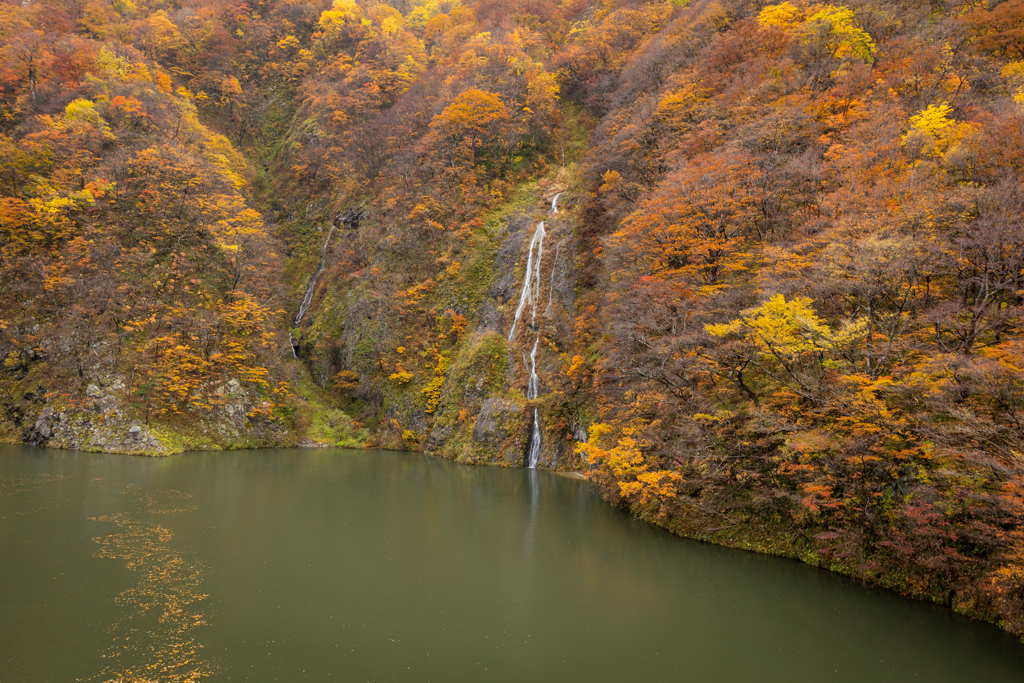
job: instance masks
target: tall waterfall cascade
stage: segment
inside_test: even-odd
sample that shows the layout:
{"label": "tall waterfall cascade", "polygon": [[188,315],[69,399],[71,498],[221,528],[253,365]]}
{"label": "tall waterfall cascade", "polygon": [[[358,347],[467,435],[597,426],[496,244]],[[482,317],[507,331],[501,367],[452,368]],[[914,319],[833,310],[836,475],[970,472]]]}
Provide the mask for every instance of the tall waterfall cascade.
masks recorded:
{"label": "tall waterfall cascade", "polygon": [[[526,396],[528,400],[535,400],[539,394],[539,378],[536,371],[536,359],[541,332],[537,322],[537,303],[540,298],[542,284],[541,267],[543,256],[543,245],[546,234],[544,221],[537,224],[530,242],[523,286],[509,335],[507,341],[512,342],[518,325],[524,312],[529,306],[530,314],[529,327],[535,337],[531,352],[528,357],[523,353],[524,364],[529,374]],[[542,449],[542,435],[539,423],[539,410],[534,407],[527,461],[528,468],[536,469]],[[557,204],[561,192],[552,199],[551,215],[558,213]],[[554,267],[549,288],[553,287]],[[549,308],[551,304],[549,295]]]}
{"label": "tall waterfall cascade", "polygon": [[[329,231],[322,248],[322,253],[320,265],[318,269],[312,276],[308,284],[293,324],[294,328],[300,324],[310,308],[318,279],[326,268],[326,256],[329,243],[335,228],[332,226]],[[289,333],[289,341],[294,358],[298,359],[293,336]]]}

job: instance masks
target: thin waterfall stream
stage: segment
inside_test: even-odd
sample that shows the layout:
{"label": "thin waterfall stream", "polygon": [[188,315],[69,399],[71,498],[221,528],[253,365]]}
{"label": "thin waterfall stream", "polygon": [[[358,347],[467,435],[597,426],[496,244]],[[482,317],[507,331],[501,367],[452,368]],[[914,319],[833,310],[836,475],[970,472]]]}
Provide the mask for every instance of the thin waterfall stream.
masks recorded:
{"label": "thin waterfall stream", "polygon": [[[536,371],[536,358],[541,332],[536,320],[537,303],[542,285],[541,266],[543,255],[543,244],[546,233],[544,221],[538,223],[530,242],[527,262],[522,291],[508,338],[509,343],[513,340],[515,332],[523,312],[529,303],[531,309],[530,328],[536,336],[528,360],[524,353],[524,363],[529,373],[526,396],[527,400],[535,400],[539,394],[539,378]],[[539,423],[539,410],[534,407],[527,461],[528,468],[536,470],[542,448],[542,435]],[[552,200],[551,215],[558,213],[557,202],[562,193],[557,193]]]}
{"label": "thin waterfall stream", "polygon": [[[313,275],[308,284],[294,322],[294,327],[298,326],[310,308],[318,279],[326,268],[326,256],[329,243],[335,228],[333,225],[329,231],[326,239],[322,248],[322,256],[319,268]],[[298,359],[296,348],[292,334],[290,332],[289,337],[289,342],[295,359]]]}

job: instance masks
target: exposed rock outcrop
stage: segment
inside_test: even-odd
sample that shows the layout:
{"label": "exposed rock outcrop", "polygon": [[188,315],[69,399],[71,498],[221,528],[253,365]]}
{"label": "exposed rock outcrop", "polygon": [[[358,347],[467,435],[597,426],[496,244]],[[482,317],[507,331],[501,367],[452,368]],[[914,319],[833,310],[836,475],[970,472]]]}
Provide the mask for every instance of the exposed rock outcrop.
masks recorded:
{"label": "exposed rock outcrop", "polygon": [[523,411],[523,406],[506,399],[496,398],[491,398],[484,401],[482,405],[473,429],[473,440],[478,443],[497,446],[511,436],[515,422],[520,419]]}

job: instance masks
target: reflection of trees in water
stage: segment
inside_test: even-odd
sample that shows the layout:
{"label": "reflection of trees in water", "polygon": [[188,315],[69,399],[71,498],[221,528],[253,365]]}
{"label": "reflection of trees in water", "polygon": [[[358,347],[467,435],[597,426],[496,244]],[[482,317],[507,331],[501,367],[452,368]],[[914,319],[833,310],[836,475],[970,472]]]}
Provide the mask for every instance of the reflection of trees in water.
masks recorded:
{"label": "reflection of trees in water", "polygon": [[[200,591],[203,572],[200,564],[187,558],[170,545],[175,534],[164,526],[131,514],[120,513],[90,519],[114,524],[118,532],[93,539],[101,546],[94,557],[124,561],[126,568],[140,574],[139,584],[118,595],[116,602],[127,610],[126,618],[110,628],[115,640],[104,657],[111,661],[93,680],[111,683],[192,683],[212,674],[211,667],[201,659],[201,647],[193,631],[206,622],[195,604],[209,597]],[[143,495],[130,486],[123,492],[136,498],[138,512],[147,515],[172,514],[194,510],[195,506],[188,503],[190,495],[175,491],[164,491]]]}

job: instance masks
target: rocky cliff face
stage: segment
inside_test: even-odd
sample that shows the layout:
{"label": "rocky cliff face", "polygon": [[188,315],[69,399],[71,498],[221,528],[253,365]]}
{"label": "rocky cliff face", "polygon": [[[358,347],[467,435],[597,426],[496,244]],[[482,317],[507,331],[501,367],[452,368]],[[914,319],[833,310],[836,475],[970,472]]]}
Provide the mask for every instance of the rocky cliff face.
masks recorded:
{"label": "rocky cliff face", "polygon": [[[305,364],[314,383],[330,392],[345,373],[355,378],[349,411],[373,427],[366,437],[348,438],[360,425],[341,414],[345,443],[425,451],[462,462],[524,467],[535,407],[542,435],[541,468],[567,468],[579,464],[571,446],[580,434],[578,415],[568,418],[559,397],[559,373],[572,340],[575,311],[575,243],[571,213],[547,216],[553,194],[550,190],[508,209],[486,224],[463,259],[471,273],[453,284],[434,308],[454,303],[447,311],[449,349],[423,348],[414,354],[408,339],[422,332],[419,320],[408,312],[378,305],[377,293],[341,277],[332,265],[353,238],[353,231],[339,232],[323,254],[324,280],[312,291],[310,308],[295,339],[299,359],[293,361],[293,385],[302,386]],[[40,385],[9,405],[3,425],[6,440],[80,450],[159,455],[189,450],[284,445],[333,445],[338,436],[323,415],[337,413],[324,404],[301,404],[291,422],[266,418],[267,398],[254,386],[233,377],[211,389],[203,407],[182,420],[150,416],[138,386],[114,371],[112,358],[85,371],[81,399]],[[535,315],[528,334],[539,332],[535,360],[539,390],[536,400],[526,399],[531,344],[508,336],[524,279],[530,239],[542,219],[546,226],[546,248],[532,272],[539,273]],[[400,382],[402,368],[413,370],[408,381]]]}
{"label": "rocky cliff face", "polygon": [[173,452],[152,434],[149,428],[129,418],[120,410],[115,407],[97,413],[56,411],[49,406],[40,411],[38,418],[24,433],[24,442],[33,444],[80,450],[146,455],[162,455]]}
{"label": "rocky cliff face", "polygon": [[[559,392],[565,350],[571,349],[576,300],[575,283],[576,244],[572,212],[550,215],[555,190],[531,190],[526,199],[503,207],[474,230],[444,279],[436,277],[388,297],[329,266],[300,336],[300,350],[318,382],[331,387],[331,377],[354,377],[353,394],[364,403],[364,415],[378,406],[368,420],[376,425],[371,442],[384,447],[425,451],[461,462],[524,467],[535,408],[543,440],[538,465],[548,468],[569,468],[580,463],[571,446],[581,431],[575,425],[583,420]],[[528,319],[520,320],[517,336],[508,339],[525,280],[531,240],[542,221],[545,226],[544,251],[532,264],[536,314],[531,303]],[[538,378],[538,398],[526,399],[530,368],[535,366]],[[328,257],[329,264],[339,258],[333,251]]]}
{"label": "rocky cliff face", "polygon": [[547,245],[535,267],[540,274],[536,317],[530,330],[540,334],[535,360],[538,377],[538,399],[525,399],[532,348],[521,340],[508,340],[513,315],[526,274],[523,270],[530,235],[540,224],[536,217],[519,214],[510,218],[493,261],[493,283],[479,307],[477,327],[465,351],[468,366],[473,367],[472,356],[493,351],[504,356],[505,372],[501,380],[488,383],[485,375],[473,372],[453,375],[445,391],[444,408],[436,418],[428,450],[461,462],[494,464],[505,466],[525,466],[534,407],[540,419],[542,443],[539,465],[548,468],[567,468],[577,464],[571,449],[566,447],[574,437],[559,420],[557,398],[553,395],[561,363],[560,350],[569,348],[572,340],[572,321],[575,315],[574,244],[570,219],[548,217],[545,221]]}
{"label": "rocky cliff face", "polygon": [[298,439],[290,430],[256,416],[262,400],[253,390],[245,388],[238,379],[231,379],[217,387],[212,393],[219,400],[201,414],[186,421],[156,420],[147,423],[144,414],[127,394],[124,377],[107,375],[87,385],[84,400],[74,401],[41,392],[39,396],[30,395],[17,411],[11,411],[7,428],[16,437],[8,440],[56,448],[155,456],[166,455],[192,449],[214,449],[296,444]]}

